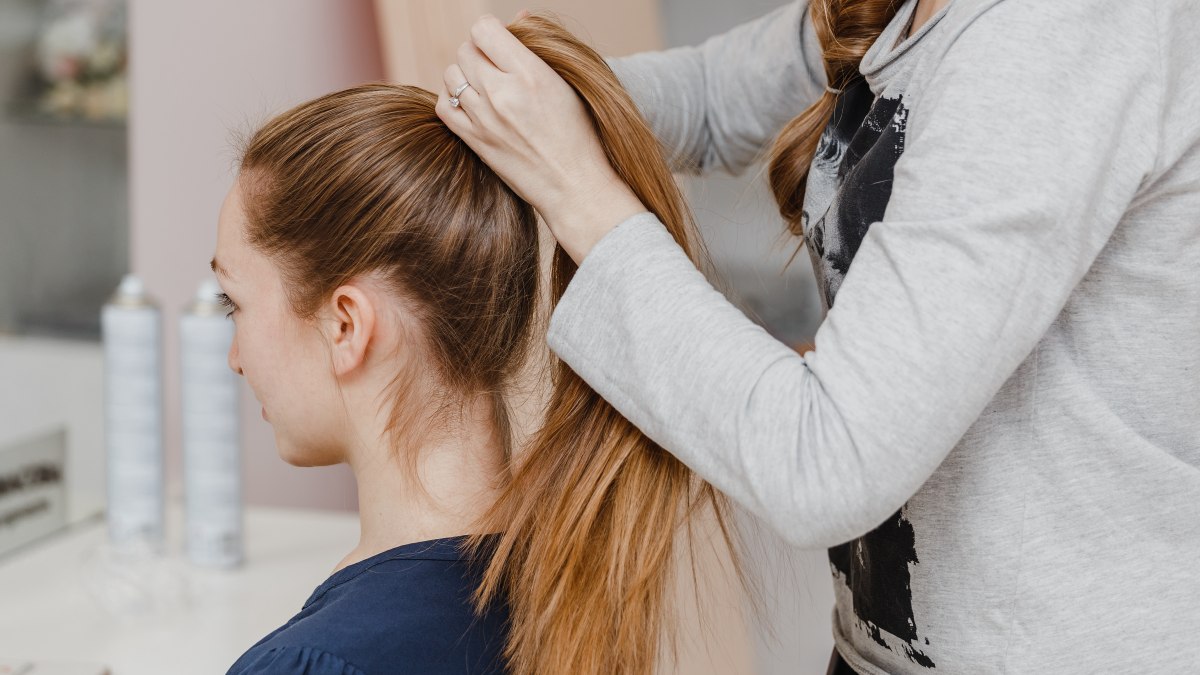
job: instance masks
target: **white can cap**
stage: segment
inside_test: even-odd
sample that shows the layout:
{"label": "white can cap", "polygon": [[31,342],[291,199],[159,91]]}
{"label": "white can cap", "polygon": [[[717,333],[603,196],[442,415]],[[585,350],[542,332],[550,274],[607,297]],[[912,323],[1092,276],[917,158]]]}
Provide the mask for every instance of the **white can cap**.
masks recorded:
{"label": "white can cap", "polygon": [[117,290],[117,295],[123,299],[141,299],[145,297],[145,286],[142,280],[134,274],[127,274],[122,279]]}
{"label": "white can cap", "polygon": [[223,292],[218,282],[214,279],[206,279],[198,287],[195,297],[196,303],[213,303],[217,301],[217,296]]}

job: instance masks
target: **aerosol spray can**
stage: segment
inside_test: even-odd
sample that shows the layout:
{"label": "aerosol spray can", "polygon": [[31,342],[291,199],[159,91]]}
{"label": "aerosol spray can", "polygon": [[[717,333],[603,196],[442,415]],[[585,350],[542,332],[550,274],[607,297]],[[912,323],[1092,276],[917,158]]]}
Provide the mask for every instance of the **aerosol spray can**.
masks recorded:
{"label": "aerosol spray can", "polygon": [[228,366],[228,354],[234,335],[234,327],[216,298],[221,290],[215,281],[210,280],[201,285],[193,302],[181,319],[182,407],[187,553],[193,564],[212,567],[231,567],[240,564],[243,556],[243,519],[238,377]]}
{"label": "aerosol spray can", "polygon": [[162,336],[160,312],[147,296],[143,282],[135,276],[127,275],[122,280],[114,296],[102,309],[102,329],[105,359],[105,404],[108,496],[107,521],[110,541],[115,548],[162,550],[164,541],[164,454],[162,376]]}

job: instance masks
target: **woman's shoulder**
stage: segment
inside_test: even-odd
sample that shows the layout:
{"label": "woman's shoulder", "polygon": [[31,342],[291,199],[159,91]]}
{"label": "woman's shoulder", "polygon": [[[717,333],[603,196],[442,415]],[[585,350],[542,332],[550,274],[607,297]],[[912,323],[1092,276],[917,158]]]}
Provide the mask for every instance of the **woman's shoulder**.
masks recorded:
{"label": "woman's shoulder", "polygon": [[[506,637],[507,613],[505,607],[495,607],[478,614],[471,603],[482,569],[478,563],[461,552],[461,538],[412,544],[387,551],[339,570],[315,590],[300,613],[244,655],[281,650],[275,658],[298,659],[298,650],[310,650],[344,662],[355,673],[501,673],[501,657]],[[293,673],[282,665],[277,672]],[[247,670],[248,674],[275,670]],[[313,673],[337,672],[322,670]]]}

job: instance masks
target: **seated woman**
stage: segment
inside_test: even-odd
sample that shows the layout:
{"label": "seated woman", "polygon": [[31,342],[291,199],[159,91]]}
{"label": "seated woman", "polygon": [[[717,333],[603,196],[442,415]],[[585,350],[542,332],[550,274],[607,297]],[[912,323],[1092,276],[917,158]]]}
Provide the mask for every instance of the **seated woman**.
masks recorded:
{"label": "seated woman", "polygon": [[[520,443],[509,411],[514,383],[540,345],[539,234],[535,213],[438,120],[435,94],[413,87],[370,84],[323,96],[275,117],[248,140],[235,183],[220,212],[215,268],[237,327],[228,362],[254,389],[285,461],[302,467],[348,462],[358,482],[362,539],[287,623],[250,648],[230,669],[230,674],[651,673],[662,643],[675,537],[702,501],[724,510],[716,492],[642,434],[557,359],[550,362],[552,385],[541,426]],[[513,24],[513,33],[571,83],[590,110],[617,170],[698,262],[701,246],[676,185],[646,125],[601,57],[550,20],[532,16]],[[575,266],[560,248],[553,259],[549,302],[560,299]]]}

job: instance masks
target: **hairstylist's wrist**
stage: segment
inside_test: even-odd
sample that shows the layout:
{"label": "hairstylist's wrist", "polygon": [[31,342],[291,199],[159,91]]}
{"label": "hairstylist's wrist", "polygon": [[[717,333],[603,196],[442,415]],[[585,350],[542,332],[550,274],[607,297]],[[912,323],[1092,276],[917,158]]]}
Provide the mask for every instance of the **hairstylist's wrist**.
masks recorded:
{"label": "hairstylist's wrist", "polygon": [[538,210],[558,242],[578,266],[597,243],[617,225],[633,215],[647,210],[629,186],[614,174],[589,185],[581,185],[571,193]]}

